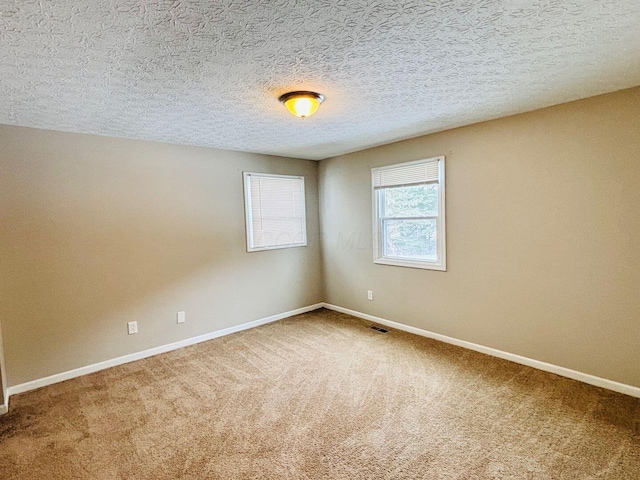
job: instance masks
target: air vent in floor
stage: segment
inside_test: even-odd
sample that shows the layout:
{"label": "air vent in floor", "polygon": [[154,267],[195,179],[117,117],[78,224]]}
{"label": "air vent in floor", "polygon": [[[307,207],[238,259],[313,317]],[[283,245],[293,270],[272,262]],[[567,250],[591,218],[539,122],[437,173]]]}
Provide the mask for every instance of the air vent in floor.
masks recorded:
{"label": "air vent in floor", "polygon": [[369,328],[379,332],[382,333],[388,333],[388,330],[374,325],[371,325]]}

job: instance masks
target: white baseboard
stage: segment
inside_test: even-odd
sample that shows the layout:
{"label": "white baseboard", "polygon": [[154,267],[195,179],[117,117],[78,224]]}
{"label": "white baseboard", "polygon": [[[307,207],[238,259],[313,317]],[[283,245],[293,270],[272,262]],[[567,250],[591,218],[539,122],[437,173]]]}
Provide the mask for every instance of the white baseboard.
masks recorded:
{"label": "white baseboard", "polygon": [[606,379],[577,371],[492,348],[439,334],[360,312],[330,304],[324,303],[325,308],[350,315],[393,328],[461,347],[517,363],[600,387],[635,397],[640,398],[640,388]]}
{"label": "white baseboard", "polygon": [[10,396],[22,393],[56,383],[109,368],[174,350],[252,328],[303,313],[318,309],[323,307],[323,303],[320,303],[263,318],[253,321],[165,345],[123,356],[57,374],[9,387],[5,397],[5,412],[0,404],[0,413],[6,413]]}
{"label": "white baseboard", "polygon": [[322,307],[374,322],[382,325],[458,346],[566,377],[586,383],[635,397],[640,398],[640,388],[606,379],[499,350],[446,336],[360,312],[326,303],[319,303],[260,319],[165,345],[108,360],[10,387],[6,391],[4,397],[4,404],[0,404],[0,414],[7,413],[10,396],[25,392],[109,368],[174,350],[266,324],[289,317],[318,309]]}

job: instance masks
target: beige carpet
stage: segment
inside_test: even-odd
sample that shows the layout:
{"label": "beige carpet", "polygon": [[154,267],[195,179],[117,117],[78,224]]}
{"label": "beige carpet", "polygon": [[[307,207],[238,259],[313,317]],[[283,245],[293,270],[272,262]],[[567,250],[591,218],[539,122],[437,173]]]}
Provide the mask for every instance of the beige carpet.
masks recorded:
{"label": "beige carpet", "polygon": [[13,397],[9,414],[0,418],[0,479],[554,479],[640,479],[640,400],[448,345],[392,330],[386,335],[368,329],[368,323],[335,312],[317,311]]}

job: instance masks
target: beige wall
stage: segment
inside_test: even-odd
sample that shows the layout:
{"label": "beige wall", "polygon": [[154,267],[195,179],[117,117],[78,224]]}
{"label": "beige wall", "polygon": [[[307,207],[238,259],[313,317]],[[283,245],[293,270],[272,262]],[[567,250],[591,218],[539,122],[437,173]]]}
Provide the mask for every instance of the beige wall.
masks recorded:
{"label": "beige wall", "polygon": [[3,407],[7,392],[7,388],[5,368],[3,340],[1,324],[0,325],[0,410]]}
{"label": "beige wall", "polygon": [[[638,88],[427,136],[322,161],[320,167],[320,208],[327,302],[461,339],[640,387],[640,89]],[[372,218],[370,168],[445,154],[447,163],[447,273],[372,264]],[[374,302],[366,300],[366,289],[374,290]]]}
{"label": "beige wall", "polygon": [[[320,162],[322,252],[318,230],[318,165],[314,162],[201,148],[0,126],[0,320],[3,332],[9,386],[323,301],[640,387],[640,115],[640,88],[608,95],[406,141]],[[447,158],[447,273],[372,264],[370,167],[446,154]],[[306,175],[309,247],[249,254],[245,252],[242,170]],[[125,322],[137,319],[141,333],[128,337]],[[187,310],[187,324],[175,324],[177,310]],[[366,289],[374,289],[375,301],[366,301]]]}
{"label": "beige wall", "polygon": [[[11,386],[67,370],[321,302],[322,296],[318,222],[317,162],[201,148],[2,126],[0,132],[0,318],[3,330],[8,382]],[[308,247],[246,253],[242,170],[306,176]],[[127,336],[126,322],[137,319],[140,333]],[[176,311],[186,310],[187,323],[176,325]]]}

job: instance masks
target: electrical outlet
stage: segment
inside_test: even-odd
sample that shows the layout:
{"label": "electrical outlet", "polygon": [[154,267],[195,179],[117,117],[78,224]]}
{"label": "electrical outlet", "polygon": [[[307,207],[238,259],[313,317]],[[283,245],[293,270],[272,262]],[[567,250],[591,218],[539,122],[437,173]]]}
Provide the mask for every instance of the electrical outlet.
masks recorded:
{"label": "electrical outlet", "polygon": [[368,290],[367,292],[367,296],[368,300],[373,301],[373,292],[372,290]]}
{"label": "electrical outlet", "polygon": [[186,319],[186,312],[184,311],[179,311],[181,312],[177,312],[177,322],[178,324],[183,323],[185,323]]}
{"label": "electrical outlet", "polygon": [[128,334],[130,335],[138,333],[138,330],[137,321],[132,321],[127,323],[128,330]]}

